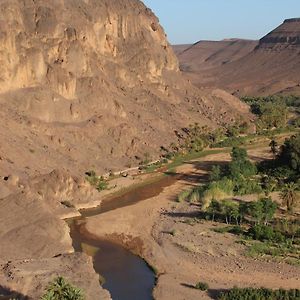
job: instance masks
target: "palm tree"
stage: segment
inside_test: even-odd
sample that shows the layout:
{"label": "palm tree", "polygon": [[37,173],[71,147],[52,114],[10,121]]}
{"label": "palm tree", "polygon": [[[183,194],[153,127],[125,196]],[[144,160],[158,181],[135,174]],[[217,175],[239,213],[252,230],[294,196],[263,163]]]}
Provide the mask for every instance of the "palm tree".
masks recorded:
{"label": "palm tree", "polygon": [[283,206],[284,204],[287,208],[287,210],[291,212],[295,206],[297,201],[298,201],[297,188],[298,188],[296,184],[294,183],[288,183],[290,184],[285,184],[281,191],[280,196],[283,202]]}
{"label": "palm tree", "polygon": [[62,277],[57,277],[51,282],[47,288],[47,292],[46,293],[41,299],[42,300],[84,300],[84,297],[82,291],[65,281],[66,280]]}

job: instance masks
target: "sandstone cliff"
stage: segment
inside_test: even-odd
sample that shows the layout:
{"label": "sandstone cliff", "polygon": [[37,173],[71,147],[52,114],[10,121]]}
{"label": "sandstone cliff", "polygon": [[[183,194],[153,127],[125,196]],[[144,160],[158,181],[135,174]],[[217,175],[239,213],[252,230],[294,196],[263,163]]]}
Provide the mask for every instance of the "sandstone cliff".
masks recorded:
{"label": "sandstone cliff", "polygon": [[[76,213],[75,209],[64,207],[62,203],[68,201],[77,208],[99,202],[99,195],[84,183],[84,172],[94,169],[98,174],[137,165],[147,151],[154,158],[158,158],[160,146],[167,146],[176,139],[175,131],[195,122],[213,127],[227,123],[242,115],[248,116],[248,107],[240,103],[238,99],[222,91],[200,90],[183,78],[178,67],[178,62],[155,15],[138,0],[1,0],[0,5],[0,142],[0,217],[1,259],[4,266],[7,260],[31,260],[25,264],[16,263],[22,274],[39,274],[38,265],[47,265],[46,277],[37,277],[44,283],[49,274],[64,273],[53,256],[72,251],[67,225],[59,218]],[[18,279],[3,283],[20,292],[26,279],[14,275]],[[31,296],[35,294],[30,286],[25,292]],[[92,276],[96,275],[90,265],[87,271]],[[77,264],[73,255],[74,260],[69,264],[71,269]]]}
{"label": "sandstone cliff", "polygon": [[[184,80],[178,70],[178,62],[155,15],[140,2],[135,0],[115,1],[78,0],[58,1],[3,0],[0,4],[0,26],[1,51],[0,77],[1,127],[0,132],[3,142],[0,148],[1,170],[6,170],[3,176],[19,170],[23,174],[31,175],[37,172],[47,173],[61,165],[73,172],[81,173],[91,168],[101,172],[138,164],[135,157],[141,157],[147,151],[157,157],[160,146],[167,145],[175,139],[174,130],[186,126],[195,121],[212,126],[229,122],[238,114],[248,112],[245,106],[242,111],[236,111],[209,93],[203,93]],[[220,115],[217,105],[223,108]],[[238,101],[232,103],[233,107]]]}

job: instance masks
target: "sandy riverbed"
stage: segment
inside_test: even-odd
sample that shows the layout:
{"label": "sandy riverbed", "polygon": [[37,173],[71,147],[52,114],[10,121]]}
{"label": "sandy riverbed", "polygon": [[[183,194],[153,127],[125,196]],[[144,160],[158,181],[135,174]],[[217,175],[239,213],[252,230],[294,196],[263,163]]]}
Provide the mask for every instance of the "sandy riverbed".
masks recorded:
{"label": "sandy riverbed", "polygon": [[[204,158],[183,165],[177,168],[177,173],[183,176],[172,185],[166,188],[157,196],[128,207],[118,209],[87,219],[86,228],[89,232],[101,238],[106,238],[119,242],[144,257],[151,265],[155,267],[160,275],[154,293],[155,299],[191,299],[195,298],[212,299],[219,290],[230,288],[234,286],[250,286],[276,288],[300,288],[300,267],[269,261],[255,260],[244,256],[245,247],[236,243],[237,238],[229,234],[221,235],[210,230],[215,224],[208,222],[199,222],[193,226],[182,222],[197,214],[199,208],[185,203],[179,204],[174,201],[180,191],[202,180],[206,180],[207,169],[217,162],[221,163],[229,160],[229,154],[211,154]],[[208,293],[198,291],[190,287],[198,281],[204,281],[210,284],[210,289]],[[263,149],[249,151],[249,157],[259,158],[268,153]]]}

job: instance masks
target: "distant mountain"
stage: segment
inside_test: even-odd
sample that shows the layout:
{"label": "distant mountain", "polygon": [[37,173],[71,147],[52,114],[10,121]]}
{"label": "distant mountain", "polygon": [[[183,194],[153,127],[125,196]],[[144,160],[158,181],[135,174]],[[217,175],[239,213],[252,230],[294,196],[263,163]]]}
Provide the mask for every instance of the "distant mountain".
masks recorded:
{"label": "distant mountain", "polygon": [[[253,41],[245,42],[245,47],[242,48],[240,39],[236,44],[240,45],[238,52],[231,51],[234,44],[224,48],[224,43],[228,46],[228,41],[210,43],[211,47],[200,48],[196,51],[197,47],[194,46],[177,54],[180,61],[181,69],[186,72],[187,76],[198,86],[221,87],[232,93],[240,95],[265,95],[281,93],[294,94],[300,94],[300,19],[286,19],[284,23],[261,39],[258,43]],[[221,60],[214,59],[221,56]]]}
{"label": "distant mountain", "polygon": [[229,40],[215,41],[200,41],[192,45],[177,45],[173,46],[173,48],[180,61],[180,66],[181,70],[186,71],[199,72],[226,64],[239,59],[252,51],[258,45],[258,41],[247,40],[237,39],[227,39]]}

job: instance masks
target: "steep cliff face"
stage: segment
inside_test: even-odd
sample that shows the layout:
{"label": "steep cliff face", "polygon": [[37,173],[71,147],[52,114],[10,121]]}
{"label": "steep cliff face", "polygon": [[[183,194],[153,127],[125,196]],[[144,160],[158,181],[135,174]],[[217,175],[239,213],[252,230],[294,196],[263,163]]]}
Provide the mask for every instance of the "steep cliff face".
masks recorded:
{"label": "steep cliff face", "polygon": [[[130,78],[131,85],[136,85],[142,80],[159,81],[164,69],[177,70],[177,62],[167,42],[163,31],[153,13],[138,1],[61,1],[57,0],[51,1],[15,1],[1,1],[0,9],[1,13],[0,21],[1,27],[0,39],[1,43],[1,76],[0,91],[4,92],[13,89],[46,85],[59,95],[69,99],[77,98],[81,91],[85,89],[89,78],[94,78],[93,84],[101,84],[101,79],[108,69],[120,80]],[[113,70],[116,65],[123,66],[123,70]]]}
{"label": "steep cliff face", "polygon": [[[237,115],[247,113],[247,107],[240,108],[239,102],[236,98],[231,105],[207,91],[200,91],[183,78],[178,69],[178,62],[155,15],[138,0],[111,1],[107,0],[49,0],[3,0],[0,4],[0,102],[2,103],[0,132],[3,142],[0,147],[1,167],[2,177],[18,171],[25,175],[47,173],[62,166],[78,174],[94,168],[98,173],[121,169],[127,166],[139,164],[135,157],[142,157],[146,151],[157,158],[161,145],[167,146],[176,138],[174,131],[195,122],[212,126],[232,121]],[[236,105],[237,110],[231,108]]]}

